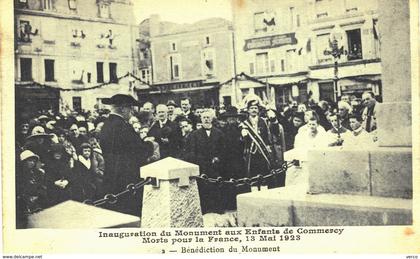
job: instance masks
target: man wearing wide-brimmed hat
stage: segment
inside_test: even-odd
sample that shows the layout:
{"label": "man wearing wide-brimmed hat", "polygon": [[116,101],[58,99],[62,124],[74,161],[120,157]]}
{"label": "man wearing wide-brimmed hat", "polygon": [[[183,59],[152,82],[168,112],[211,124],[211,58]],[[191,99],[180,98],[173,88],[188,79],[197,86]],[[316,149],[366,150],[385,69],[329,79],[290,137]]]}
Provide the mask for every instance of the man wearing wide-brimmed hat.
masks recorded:
{"label": "man wearing wide-brimmed hat", "polygon": [[[153,153],[153,147],[151,143],[142,141],[140,137],[128,122],[133,112],[133,106],[138,106],[139,104],[135,98],[130,95],[122,94],[117,94],[109,98],[102,100],[103,104],[111,105],[111,112],[109,116],[105,121],[99,136],[105,162],[105,167],[103,187],[105,193],[111,193],[115,194],[124,190],[128,184],[140,182],[139,168],[145,164],[148,157]],[[141,211],[142,189],[135,196],[129,195],[119,198],[117,203],[108,208],[110,209],[138,216],[141,216]]]}

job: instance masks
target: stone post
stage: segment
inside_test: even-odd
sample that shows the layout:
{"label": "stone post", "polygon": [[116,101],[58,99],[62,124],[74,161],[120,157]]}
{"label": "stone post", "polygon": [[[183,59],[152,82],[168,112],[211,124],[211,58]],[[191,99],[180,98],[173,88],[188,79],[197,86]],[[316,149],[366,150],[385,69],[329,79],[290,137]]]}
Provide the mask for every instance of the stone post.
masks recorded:
{"label": "stone post", "polygon": [[193,176],[199,176],[199,166],[194,164],[190,163],[170,157],[145,166],[140,169],[141,178],[152,177],[156,178],[156,185],[146,185],[144,189],[142,215],[141,222],[141,228],[165,228],[172,227],[176,228],[195,227],[203,227],[203,217],[201,211],[200,200],[196,181]]}
{"label": "stone post", "polygon": [[[410,41],[410,18],[409,1],[379,0],[379,17],[378,21],[381,46],[382,81],[383,103],[377,104],[376,111],[378,133],[379,145],[383,147],[412,147],[412,139],[411,92],[411,56],[410,45],[415,43]],[[396,23],[396,16],[398,20]]]}

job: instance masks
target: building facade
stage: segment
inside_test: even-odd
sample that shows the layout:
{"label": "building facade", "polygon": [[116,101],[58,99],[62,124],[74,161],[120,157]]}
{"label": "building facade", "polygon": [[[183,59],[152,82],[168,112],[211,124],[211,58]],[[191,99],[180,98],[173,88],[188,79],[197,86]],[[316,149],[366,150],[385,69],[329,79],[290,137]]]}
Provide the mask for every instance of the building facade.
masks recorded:
{"label": "building facade", "polygon": [[[91,110],[101,105],[101,99],[120,91],[129,91],[129,82],[122,84],[118,82],[118,78],[134,70],[135,48],[135,34],[138,30],[132,13],[132,4],[127,0],[15,0],[16,45],[15,50],[15,74],[17,106],[28,111],[47,109],[63,111],[67,109],[78,110]],[[82,91],[86,88],[93,88],[102,84],[107,84],[92,90]],[[66,91],[57,90],[57,87]]]}
{"label": "building facade", "polygon": [[[243,0],[240,5],[237,1],[232,1],[233,23],[235,34],[235,48],[238,73],[243,72],[257,80],[241,80],[237,82],[239,95],[243,97],[250,93],[255,93],[268,102],[279,107],[292,101],[305,102],[312,98],[315,102],[321,99],[335,101],[339,99],[342,94],[354,94],[358,95],[365,90],[371,90],[380,95],[380,73],[379,42],[375,28],[377,20],[377,1],[331,0],[280,1],[262,0]],[[336,60],[325,52],[337,38],[338,46],[343,48],[343,55]],[[334,64],[337,60],[338,71],[337,78],[334,73]],[[334,90],[334,78],[339,82]]]}
{"label": "building facade", "polygon": [[146,91],[139,91],[139,95],[147,95],[147,99],[155,103],[165,103],[169,100],[179,102],[182,97],[190,97],[195,105],[202,106],[215,106],[221,103],[231,104],[234,93],[232,85],[223,83],[234,77],[233,32],[230,21],[219,18],[215,18],[199,21],[193,24],[178,24],[160,21],[159,16],[153,15],[149,20],[152,73],[152,87]]}

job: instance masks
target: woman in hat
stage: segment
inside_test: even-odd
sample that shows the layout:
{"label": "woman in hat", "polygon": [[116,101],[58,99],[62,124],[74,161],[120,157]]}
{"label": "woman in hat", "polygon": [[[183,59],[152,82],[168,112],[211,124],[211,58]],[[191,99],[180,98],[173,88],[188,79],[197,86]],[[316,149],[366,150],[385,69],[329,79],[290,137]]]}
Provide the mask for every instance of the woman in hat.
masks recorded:
{"label": "woman in hat", "polygon": [[45,167],[46,176],[48,191],[48,195],[49,205],[52,206],[67,200],[71,199],[71,185],[73,181],[72,178],[72,173],[70,165],[70,160],[71,158],[66,151],[64,145],[60,143],[52,144],[49,152],[49,156],[46,162]]}
{"label": "woman in hat", "polygon": [[45,129],[41,126],[35,126],[32,130],[30,136],[26,138],[25,144],[23,149],[27,149],[32,151],[33,152],[38,155],[41,161],[45,161],[47,159],[48,155],[48,151],[52,143],[52,135],[48,134],[45,133]]}
{"label": "woman in hat", "polygon": [[47,188],[45,182],[45,172],[40,168],[38,155],[29,150],[24,150],[20,155],[20,164],[18,169],[16,173],[16,188],[17,192],[18,207],[23,209],[24,216],[26,216],[39,211],[47,207]]}

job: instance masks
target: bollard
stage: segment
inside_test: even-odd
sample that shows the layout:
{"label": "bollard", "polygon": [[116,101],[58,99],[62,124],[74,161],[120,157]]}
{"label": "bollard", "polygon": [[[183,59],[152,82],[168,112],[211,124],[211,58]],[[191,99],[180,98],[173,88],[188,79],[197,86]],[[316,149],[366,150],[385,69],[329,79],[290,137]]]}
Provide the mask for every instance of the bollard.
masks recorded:
{"label": "bollard", "polygon": [[163,228],[172,227],[176,228],[195,227],[203,227],[203,217],[201,211],[200,200],[196,181],[193,176],[199,176],[199,166],[194,164],[190,163],[170,157],[166,158],[140,168],[140,174],[142,178],[151,177],[156,178],[156,185],[146,185],[144,188],[142,212],[141,225],[142,228]]}

